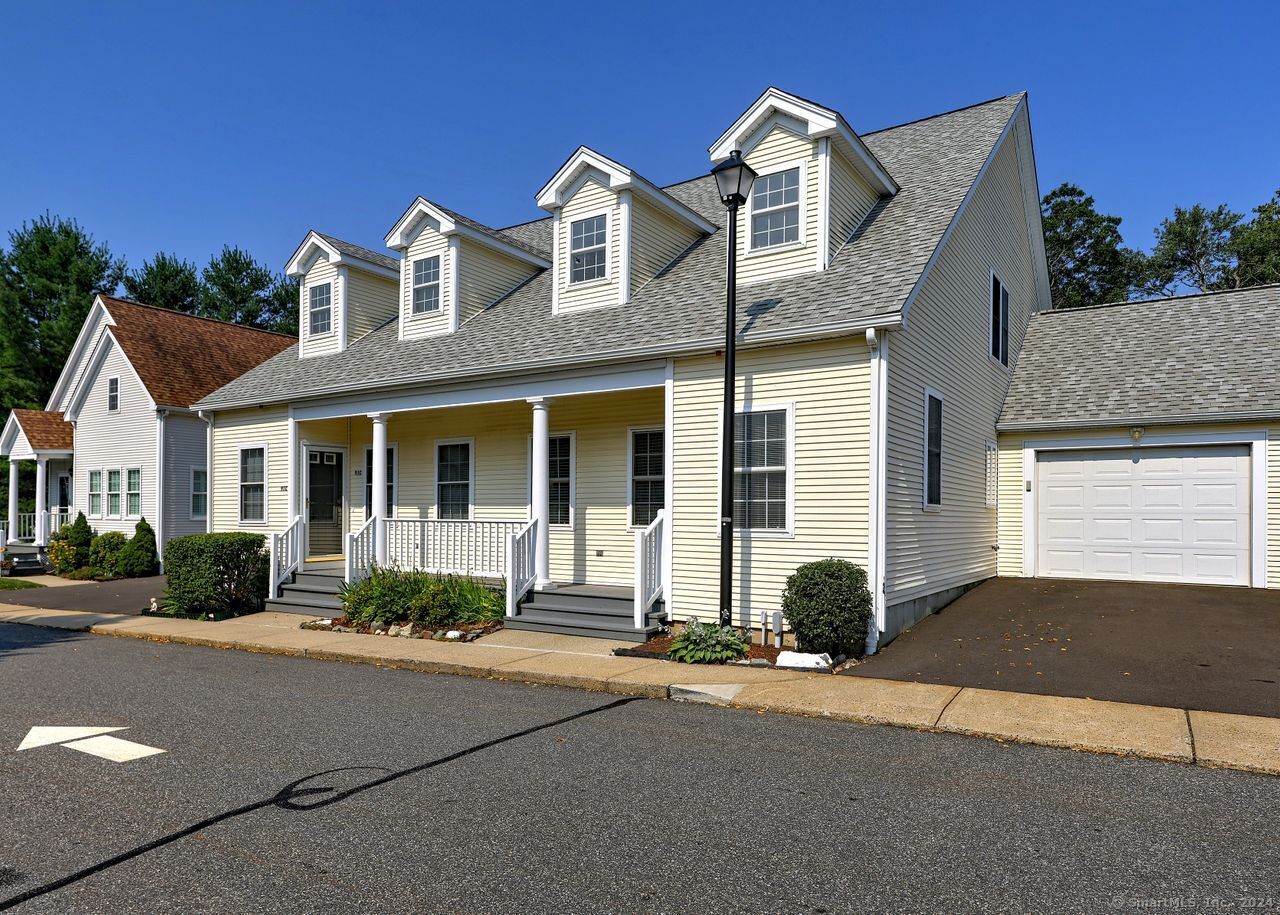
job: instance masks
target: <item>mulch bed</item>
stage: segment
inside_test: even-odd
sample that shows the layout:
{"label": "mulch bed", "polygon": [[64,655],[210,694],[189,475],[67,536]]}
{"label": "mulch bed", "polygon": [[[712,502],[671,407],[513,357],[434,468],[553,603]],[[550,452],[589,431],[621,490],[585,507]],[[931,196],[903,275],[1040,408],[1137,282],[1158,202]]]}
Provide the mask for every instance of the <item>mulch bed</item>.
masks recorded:
{"label": "mulch bed", "polygon": [[[502,622],[490,622],[486,623],[459,623],[436,630],[414,624],[410,635],[397,635],[397,637],[434,639],[436,634],[454,630],[464,633],[463,641],[470,641],[504,628]],[[366,623],[354,623],[344,616],[334,618],[330,624],[319,621],[308,622],[301,624],[301,628],[309,630],[343,632],[373,635],[388,635],[389,626],[374,627]],[[394,624],[402,627],[408,623]]]}
{"label": "mulch bed", "polygon": [[[674,634],[657,635],[648,641],[633,648],[620,648],[613,651],[616,656],[667,660],[669,651],[674,641]],[[761,660],[766,662],[771,666],[777,663],[778,654],[787,648],[776,648],[771,645],[763,645],[750,643],[746,661]]]}

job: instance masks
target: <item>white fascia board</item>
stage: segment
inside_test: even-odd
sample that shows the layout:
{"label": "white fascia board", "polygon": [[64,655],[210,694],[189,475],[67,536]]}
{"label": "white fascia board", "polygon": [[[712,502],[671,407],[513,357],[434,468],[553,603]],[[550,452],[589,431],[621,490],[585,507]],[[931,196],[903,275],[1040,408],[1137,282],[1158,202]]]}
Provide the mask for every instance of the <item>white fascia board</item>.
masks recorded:
{"label": "white fascia board", "polygon": [[1274,421],[1280,418],[1280,411],[1270,410],[1216,411],[1212,413],[1164,415],[1149,415],[1139,414],[1126,417],[1097,417],[1066,421],[1033,421],[996,423],[997,433],[1072,431],[1126,429],[1136,426],[1215,424],[1234,422]]}
{"label": "white fascia board", "polygon": [[460,235],[508,256],[543,269],[550,267],[550,262],[515,245],[503,241],[456,220],[426,199],[418,196],[385,237],[388,247],[400,251],[406,250],[420,232],[425,223],[445,237]]}
{"label": "white fascia board", "polygon": [[25,437],[22,432],[20,424],[15,414],[11,412],[4,425],[3,430],[0,434],[0,455],[10,456],[18,442],[19,435]]}
{"label": "white fascia board", "polygon": [[375,275],[391,279],[399,279],[398,271],[354,255],[342,253],[312,229],[290,259],[285,269],[286,274],[292,277],[303,278],[318,258],[323,258],[328,264],[355,267]]}
{"label": "white fascia board", "polygon": [[108,327],[102,334],[74,388],[70,393],[67,407],[64,411],[64,421],[75,422],[78,418],[78,413],[103,363],[113,347],[119,349],[127,367],[146,397],[151,410],[157,409],[157,404],[121,346]]}
{"label": "white fascia board", "polygon": [[45,409],[56,412],[62,412],[60,405],[69,392],[69,388],[76,375],[76,368],[85,356],[92,342],[92,338],[100,324],[114,325],[114,320],[99,294],[94,300],[56,383]]}
{"label": "white fascia board", "polygon": [[1044,242],[1039,189],[1029,111],[1029,101],[1024,99],[1017,129],[1017,148],[1021,183],[1030,249],[1032,253],[1038,310],[1045,311],[1052,309],[1051,288]]}

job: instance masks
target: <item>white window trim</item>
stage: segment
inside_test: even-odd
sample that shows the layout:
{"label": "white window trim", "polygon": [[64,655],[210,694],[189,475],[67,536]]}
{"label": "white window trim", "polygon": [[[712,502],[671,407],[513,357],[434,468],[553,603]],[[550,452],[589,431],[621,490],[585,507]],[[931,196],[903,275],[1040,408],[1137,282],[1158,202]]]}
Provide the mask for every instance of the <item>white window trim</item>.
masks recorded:
{"label": "white window trim", "polygon": [[992,321],[991,298],[993,284],[998,282],[1003,292],[1009,296],[1009,307],[1007,315],[1002,312],[1001,319],[1002,323],[1006,323],[1011,319],[1013,311],[1012,292],[993,269],[989,274],[986,296],[986,321],[988,326],[987,357],[990,362],[1008,373],[1012,373],[1011,362],[1012,336],[1006,328],[1006,333],[1010,350],[1006,354],[1007,362],[1001,360],[992,355],[992,350],[995,343],[995,328]]}
{"label": "white window trim", "polygon": [[[412,258],[409,267],[409,278],[410,292],[408,305],[410,318],[422,318],[443,313],[445,309],[444,279],[445,275],[445,251],[434,253],[425,253],[421,256]],[[435,308],[422,311],[415,310],[415,293],[418,288],[426,288],[433,285],[437,287],[437,303]],[[437,269],[437,279],[433,282],[425,283],[420,286],[416,283],[416,264],[421,261],[426,261],[434,258],[439,261]]]}
{"label": "white window trim", "polygon": [[661,426],[640,425],[627,428],[626,499],[626,518],[628,530],[634,531],[644,529],[648,525],[637,525],[633,523],[634,475],[634,436],[638,433],[656,433],[663,436],[664,455],[663,468],[664,498],[664,511],[667,507],[665,503],[666,481],[666,445],[665,428]]}
{"label": "white window trim", "polygon": [[[432,448],[433,480],[432,493],[432,515],[434,520],[474,520],[476,491],[476,452],[474,437],[435,438]],[[442,482],[439,477],[439,447],[446,444],[469,444],[468,519],[443,519],[440,514],[439,487]]]}
{"label": "white window trim", "polygon": [[[124,489],[125,485],[124,469],[117,467],[103,469],[104,483],[104,490],[103,519],[123,520],[126,509]],[[112,513],[110,506],[110,497],[111,493],[109,479],[111,472],[119,474],[119,488],[116,492],[120,499],[118,513]]]}
{"label": "white window trim", "polygon": [[[748,401],[737,405],[736,411],[740,413],[757,412],[786,411],[787,441],[787,466],[786,499],[787,524],[786,529],[734,528],[735,538],[741,540],[782,540],[795,538],[795,490],[796,472],[795,449],[795,401],[756,403]],[[715,487],[717,491],[717,512],[713,520],[718,540],[722,507],[719,480],[719,465],[717,460]],[[717,410],[719,429],[716,439],[718,448],[717,455],[723,454],[723,438],[725,430],[724,409],[722,404]]]}
{"label": "white window trim", "polygon": [[[256,443],[243,443],[237,447],[237,485],[236,490],[238,523],[242,525],[265,526],[270,522],[270,452],[268,444],[264,442]],[[245,484],[242,478],[243,468],[243,451],[261,449],[263,453],[263,519],[245,519],[242,513],[243,507],[242,488]]]}
{"label": "white window trim", "polygon": [[[122,485],[123,489],[122,514],[124,520],[139,520],[143,515],[143,482],[141,466],[135,465],[122,469]],[[137,515],[129,512],[129,496],[132,491],[128,487],[128,474],[135,469],[138,473],[139,481],[139,487],[136,491],[139,497],[139,509]]]}
{"label": "white window trim", "polygon": [[[105,471],[100,468],[90,468],[86,473],[87,513],[87,517],[93,519],[102,519],[105,515]],[[92,475],[95,473],[99,474],[99,487],[97,491],[99,498],[99,508],[96,513],[92,511],[92,497],[94,493],[92,486]]]}
{"label": "white window trim", "polygon": [[[612,252],[614,237],[613,205],[604,208],[578,214],[567,220],[565,235],[565,290],[572,291],[587,289],[612,283],[614,268]],[[575,223],[600,216],[604,216],[606,237],[603,249],[605,253],[605,273],[603,277],[574,283],[572,279],[572,257],[574,253],[572,246],[573,227]]]}
{"label": "white window trim", "polygon": [[[192,465],[190,469],[188,496],[188,519],[192,521],[207,521],[209,513],[209,476],[207,467],[203,465]],[[194,507],[194,497],[196,493],[194,482],[197,472],[203,472],[205,476],[205,514],[196,514]]]}
{"label": "white window trim", "polygon": [[[549,524],[549,531],[571,531],[575,529],[576,515],[576,478],[578,463],[576,440],[576,431],[572,430],[550,431],[547,439],[568,437],[570,441],[569,524]],[[527,518],[532,519],[533,438],[531,432],[528,437],[527,452],[526,499]]]}
{"label": "white window trim", "polygon": [[802,159],[783,163],[761,169],[757,174],[757,178],[763,177],[798,168],[798,241],[780,245],[756,248],[752,244],[752,226],[755,213],[754,192],[749,193],[746,208],[745,226],[741,228],[743,240],[742,257],[756,257],[801,249],[807,245],[807,205],[808,175],[807,160]]}
{"label": "white window trim", "polygon": [[[391,490],[391,501],[389,505],[389,516],[393,519],[398,517],[399,495],[398,481],[400,469],[400,461],[397,442],[387,442],[387,449],[393,453],[392,468],[392,479],[388,480]],[[371,515],[372,482],[371,478],[362,480],[361,491],[363,496],[366,519]],[[370,466],[373,449],[372,444],[367,444],[364,449],[364,461],[359,470],[362,476]]]}
{"label": "white window trim", "polygon": [[986,440],[984,444],[985,500],[985,507],[989,510],[993,511],[997,510],[999,501],[999,466],[1000,460],[998,444],[992,440]]}
{"label": "white window trim", "polygon": [[[321,282],[317,282],[305,285],[303,294],[305,299],[303,328],[308,339],[322,339],[336,335],[337,331],[336,308],[335,278]],[[325,285],[329,286],[329,330],[317,333],[311,332],[311,316],[312,312],[311,297],[312,290]]]}
{"label": "white window trim", "polygon": [[[942,467],[946,459],[945,443],[946,419],[945,399],[941,393],[934,389],[925,386],[922,402],[923,407],[922,422],[922,478],[921,503],[923,511],[931,513],[940,512],[945,504],[943,486]],[[935,504],[928,501],[929,478],[928,464],[929,438],[929,404],[931,399],[937,399],[942,405],[941,441],[939,450],[940,456],[939,502]]]}
{"label": "white window trim", "polygon": [[[108,414],[119,414],[121,399],[120,380],[119,375],[108,376],[106,380],[107,386],[107,401],[106,406]],[[113,381],[115,385],[115,393],[116,403],[115,407],[111,407],[111,399],[112,395],[111,390]]]}

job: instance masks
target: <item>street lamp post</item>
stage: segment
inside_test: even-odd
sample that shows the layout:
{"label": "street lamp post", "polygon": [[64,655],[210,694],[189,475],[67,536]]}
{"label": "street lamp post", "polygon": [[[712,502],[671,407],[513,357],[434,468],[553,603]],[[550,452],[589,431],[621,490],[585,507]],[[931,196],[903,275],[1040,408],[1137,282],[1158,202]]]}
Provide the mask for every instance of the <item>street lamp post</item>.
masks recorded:
{"label": "street lamp post", "polygon": [[728,236],[727,240],[725,358],[723,401],[720,506],[720,578],[719,621],[721,626],[732,626],[732,602],[734,445],[736,389],[736,303],[737,219],[739,207],[748,199],[756,174],[741,158],[740,151],[734,150],[726,160],[712,168],[722,202],[728,210]]}

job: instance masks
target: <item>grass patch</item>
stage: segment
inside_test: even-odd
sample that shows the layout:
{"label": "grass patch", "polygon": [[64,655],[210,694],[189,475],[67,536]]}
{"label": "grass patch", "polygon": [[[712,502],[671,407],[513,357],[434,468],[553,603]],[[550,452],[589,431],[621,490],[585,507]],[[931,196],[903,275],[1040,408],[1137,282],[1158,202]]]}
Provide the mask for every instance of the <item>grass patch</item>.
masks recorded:
{"label": "grass patch", "polygon": [[7,577],[4,577],[0,579],[0,590],[15,590],[41,588],[46,587],[44,584]]}

